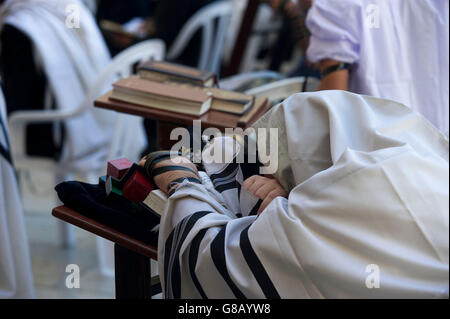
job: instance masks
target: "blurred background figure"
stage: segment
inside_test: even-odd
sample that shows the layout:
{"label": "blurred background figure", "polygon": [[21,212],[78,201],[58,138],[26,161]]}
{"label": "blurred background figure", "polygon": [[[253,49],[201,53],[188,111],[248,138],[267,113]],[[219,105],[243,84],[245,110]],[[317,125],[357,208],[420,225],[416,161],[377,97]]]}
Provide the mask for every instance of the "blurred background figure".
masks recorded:
{"label": "blurred background figure", "polygon": [[[155,17],[155,37],[164,40],[168,49],[170,48],[181,29],[191,16],[203,7],[215,1],[216,0],[192,0],[188,1],[180,0],[160,0],[157,9]],[[189,66],[196,66],[198,62],[201,39],[201,33],[197,32],[181,55],[174,61]]]}
{"label": "blurred background figure", "polygon": [[153,36],[155,32],[154,27],[154,21],[155,1],[149,0],[100,0],[97,7],[96,18],[111,54],[114,55],[133,44],[139,41]]}
{"label": "blurred background figure", "polygon": [[278,53],[273,60],[271,69],[277,69],[284,58],[285,59],[289,58],[288,52],[293,50],[292,46],[297,46],[300,48],[302,55],[300,60],[296,68],[290,72],[289,76],[299,76],[309,75],[318,76],[318,73],[306,63],[305,55],[309,42],[310,33],[305,24],[307,13],[312,4],[312,0],[264,0],[263,2],[268,3],[274,11],[279,13],[282,17],[283,24],[276,47]]}
{"label": "blurred background figure", "polygon": [[[79,0],[6,0],[0,10],[1,43],[0,64],[8,115],[19,110],[38,110],[55,109],[67,112],[76,110],[83,103],[86,93],[110,60],[106,45],[90,12]],[[111,135],[114,118],[111,112],[102,111],[90,107],[62,123],[56,121],[48,124],[33,124],[28,126],[26,132],[27,154],[50,157],[69,167],[75,167],[85,170],[103,165],[105,149]]]}
{"label": "blurred background figure", "polygon": [[11,156],[9,148],[9,140],[7,132],[6,110],[2,92],[0,89],[0,299],[5,298],[34,298],[33,279],[31,268],[30,258],[22,207],[16,177],[13,169]]}
{"label": "blurred background figure", "polygon": [[449,2],[438,0],[402,0],[394,1],[372,0],[314,0],[311,8],[308,13],[306,24],[311,34],[307,55],[310,62],[317,63],[322,75],[322,81],[319,89],[341,89],[397,101],[406,105],[425,116],[428,120],[443,132],[448,132],[449,125]]}
{"label": "blurred background figure", "polygon": [[[189,1],[177,0],[130,0],[126,1],[122,0],[100,0],[97,7],[96,18],[104,36],[112,55],[114,55],[131,45],[148,38],[158,38],[163,40],[166,45],[166,49],[170,47],[184,25],[193,14],[203,7],[215,1],[216,0],[193,0]],[[196,66],[198,59],[201,40],[201,35],[199,31],[181,55],[177,58],[176,62],[186,65],[192,66]]]}

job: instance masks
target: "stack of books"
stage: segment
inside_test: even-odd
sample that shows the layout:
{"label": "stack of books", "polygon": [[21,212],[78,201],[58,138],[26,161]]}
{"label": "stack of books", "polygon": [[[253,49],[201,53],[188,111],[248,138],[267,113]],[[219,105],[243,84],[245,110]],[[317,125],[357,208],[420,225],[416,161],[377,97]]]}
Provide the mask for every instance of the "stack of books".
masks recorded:
{"label": "stack of books", "polygon": [[217,84],[216,75],[211,72],[206,72],[193,68],[173,63],[164,62],[152,60],[150,60],[141,64],[138,71],[141,78],[153,81],[162,82],[169,82],[188,83],[194,85],[205,87],[212,87]]}
{"label": "stack of books", "polygon": [[197,116],[201,116],[210,109],[242,116],[252,109],[265,107],[265,103],[258,101],[252,96],[237,92],[224,90],[215,87],[216,81],[216,75],[210,72],[205,72],[192,68],[171,63],[149,60],[138,67],[138,76],[132,76],[128,78],[123,78],[114,83],[109,99],[169,111]]}
{"label": "stack of books", "polygon": [[122,78],[113,84],[113,90],[110,99],[113,99],[134,104],[151,107],[164,110],[193,115],[201,115],[210,109],[212,100],[210,96],[201,90],[182,87],[176,87],[173,85],[146,80],[134,76],[127,78]]}

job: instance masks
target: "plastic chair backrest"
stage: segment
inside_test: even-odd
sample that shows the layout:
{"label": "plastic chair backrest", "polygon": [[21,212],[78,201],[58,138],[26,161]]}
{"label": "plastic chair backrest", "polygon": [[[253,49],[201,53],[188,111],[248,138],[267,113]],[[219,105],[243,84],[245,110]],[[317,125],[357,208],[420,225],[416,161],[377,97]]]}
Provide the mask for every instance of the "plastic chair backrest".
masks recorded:
{"label": "plastic chair backrest", "polygon": [[240,90],[247,85],[252,84],[252,82],[261,81],[277,81],[283,79],[284,77],[283,75],[277,72],[268,70],[261,71],[255,71],[242,73],[220,79],[219,84],[220,88],[227,90]]}
{"label": "plastic chair backrest", "polygon": [[115,56],[98,77],[95,83],[87,93],[84,102],[84,106],[92,106],[92,101],[99,97],[105,90],[110,88],[111,84],[119,77],[128,77],[133,73],[135,65],[138,63],[152,58],[156,60],[163,60],[165,53],[165,45],[163,41],[159,39],[150,39],[138,43],[126,49]]}
{"label": "plastic chair backrest", "polygon": [[[118,54],[110,63],[101,74],[95,84],[86,96],[85,103],[91,106],[93,100],[103,94],[105,90],[110,89],[112,83],[119,77],[128,77],[133,74],[135,66],[139,63],[150,59],[159,60],[163,60],[165,52],[165,45],[163,41],[158,39],[152,39],[141,42],[130,47]],[[134,134],[135,130],[129,129],[142,126],[143,118],[121,113],[110,112],[115,118],[114,130],[107,156],[107,160],[124,156],[126,157],[133,153],[133,143],[136,137]],[[134,158],[129,160],[135,160]]]}
{"label": "plastic chair backrest", "polygon": [[[281,101],[294,94],[302,92],[305,77],[293,77],[289,78],[280,80],[256,87],[246,91],[245,93],[257,97],[267,97],[271,103],[275,103]],[[307,79],[306,92],[310,92],[316,90],[320,82],[318,79],[311,77]]]}
{"label": "plastic chair backrest", "polygon": [[202,39],[199,60],[197,66],[201,70],[213,72],[219,75],[223,44],[230,21],[232,10],[232,2],[225,0],[212,3],[204,7],[194,14],[185,24],[175,39],[167,55],[167,60],[174,60],[182,53],[196,32],[200,29],[202,30]]}

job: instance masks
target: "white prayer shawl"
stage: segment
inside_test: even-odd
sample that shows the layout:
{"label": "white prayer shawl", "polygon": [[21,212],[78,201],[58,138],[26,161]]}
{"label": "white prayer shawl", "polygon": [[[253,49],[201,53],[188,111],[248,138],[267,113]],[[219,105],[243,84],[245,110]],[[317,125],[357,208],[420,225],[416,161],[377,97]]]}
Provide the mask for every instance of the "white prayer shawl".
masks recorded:
{"label": "white prayer shawl", "polygon": [[34,298],[33,282],[30,259],[25,226],[17,182],[14,171],[9,161],[9,144],[7,135],[6,111],[3,96],[0,89],[0,147],[2,150],[0,156],[0,299],[5,298]]}
{"label": "white prayer shawl", "polygon": [[[3,4],[0,13],[0,27],[5,24],[10,24],[22,31],[31,39],[37,60],[47,77],[51,93],[55,99],[57,107],[62,110],[72,110],[78,107],[83,101],[87,92],[98,76],[110,60],[109,54],[103,39],[89,10],[79,0],[9,0]],[[91,105],[80,115],[65,121],[66,133],[66,143],[61,161],[66,163],[67,167],[73,166],[80,169],[98,168],[99,165],[104,165],[106,146],[112,135],[112,129],[116,115],[112,112],[96,109]],[[79,28],[70,28],[71,24],[76,23],[69,15],[79,13]],[[65,25],[68,20],[69,26]]]}
{"label": "white prayer shawl", "polygon": [[158,260],[164,295],[168,298],[443,298],[448,298],[449,272],[448,256],[449,230],[449,185],[448,140],[422,116],[395,102],[339,91],[296,94],[276,106],[257,123],[254,127],[279,127],[280,160],[276,177],[290,192],[288,199],[278,197],[258,216],[246,216],[239,218],[202,185],[184,181],[170,198],[160,226]]}
{"label": "white prayer shawl", "polygon": [[[244,145],[242,145],[230,136],[217,137],[205,146],[202,153],[202,162],[206,175],[208,179],[202,178],[202,183],[211,194],[218,201],[233,214],[237,217],[247,216],[256,214],[262,201],[240,186],[244,180],[244,169],[240,164],[239,159],[245,159]],[[219,148],[221,149],[220,154],[223,156],[217,160],[214,156]]]}

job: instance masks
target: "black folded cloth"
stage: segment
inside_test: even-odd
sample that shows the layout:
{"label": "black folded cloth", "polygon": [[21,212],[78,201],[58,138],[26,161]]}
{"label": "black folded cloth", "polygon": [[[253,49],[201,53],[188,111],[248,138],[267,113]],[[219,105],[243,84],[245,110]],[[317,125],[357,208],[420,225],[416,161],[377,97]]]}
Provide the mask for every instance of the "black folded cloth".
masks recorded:
{"label": "black folded cloth", "polygon": [[127,235],[150,245],[157,246],[158,236],[158,232],[153,230],[160,222],[160,219],[143,208],[114,193],[107,196],[104,188],[98,185],[90,184],[74,181],[68,181],[58,184],[55,188],[59,198],[66,206],[84,215],[119,231]]}

